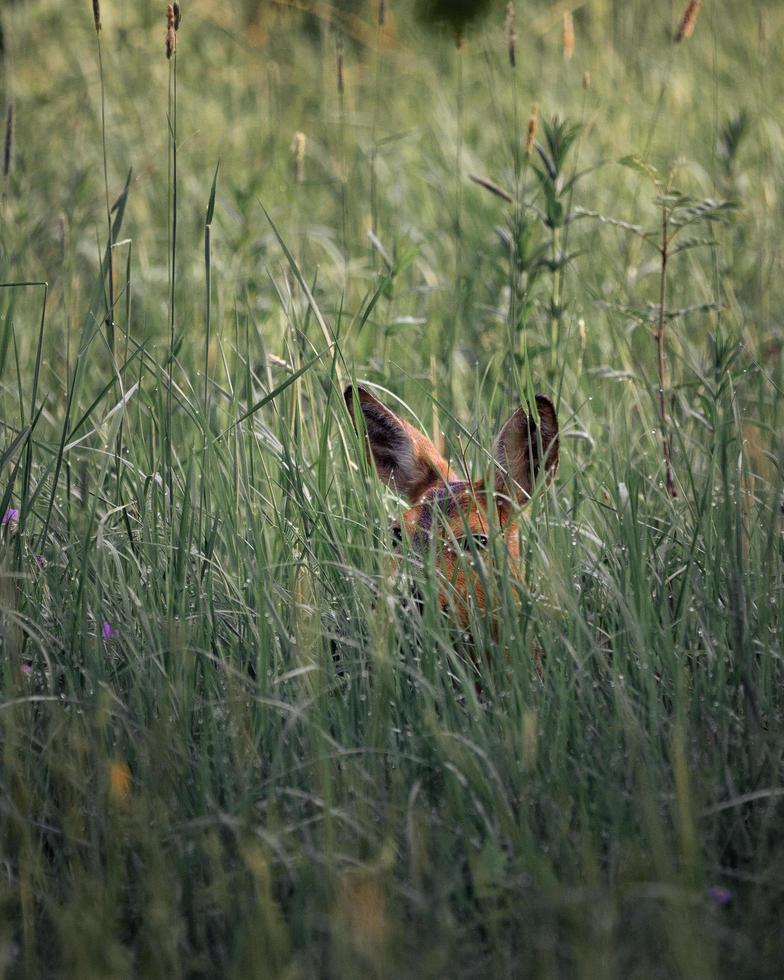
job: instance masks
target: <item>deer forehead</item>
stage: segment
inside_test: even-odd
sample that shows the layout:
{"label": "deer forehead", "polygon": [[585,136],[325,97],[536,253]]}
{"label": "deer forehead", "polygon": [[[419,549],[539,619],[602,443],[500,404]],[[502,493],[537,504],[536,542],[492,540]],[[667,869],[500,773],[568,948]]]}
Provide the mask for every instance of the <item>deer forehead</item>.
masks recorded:
{"label": "deer forehead", "polygon": [[484,511],[483,494],[480,488],[467,481],[450,481],[428,491],[416,505],[410,508],[403,516],[403,522],[409,532],[431,535],[434,530],[438,531],[446,523],[457,533],[463,533],[467,527],[472,531],[485,533],[487,529],[487,517]]}

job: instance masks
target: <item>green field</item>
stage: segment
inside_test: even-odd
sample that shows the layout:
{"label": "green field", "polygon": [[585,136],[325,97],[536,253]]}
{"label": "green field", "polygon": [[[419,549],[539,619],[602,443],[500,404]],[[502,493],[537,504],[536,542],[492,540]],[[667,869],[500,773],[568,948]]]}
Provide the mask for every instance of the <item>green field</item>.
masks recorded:
{"label": "green field", "polygon": [[[101,0],[99,34],[88,1],[8,0],[0,10],[2,179],[0,225],[0,976],[12,978],[609,978],[779,978],[784,972],[784,252],[784,7],[776,0],[704,0],[680,43],[674,40],[687,1],[596,0],[517,3],[513,40],[505,4],[404,0],[372,0],[184,0],[173,58],[165,57],[166,4]],[[556,401],[561,425],[561,473],[519,516],[524,576],[509,575],[499,534],[466,553],[498,600],[496,620],[475,607],[466,632],[441,608],[434,552],[393,562],[390,525],[407,506],[375,477],[343,404],[343,387],[359,380],[438,441],[457,472],[484,477],[500,424],[538,391]],[[482,9],[463,27],[433,19],[464,7]]]}

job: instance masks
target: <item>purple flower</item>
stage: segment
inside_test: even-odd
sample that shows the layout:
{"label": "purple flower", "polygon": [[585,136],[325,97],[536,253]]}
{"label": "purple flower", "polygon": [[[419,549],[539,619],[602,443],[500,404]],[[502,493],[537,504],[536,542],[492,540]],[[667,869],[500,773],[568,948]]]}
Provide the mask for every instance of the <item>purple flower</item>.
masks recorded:
{"label": "purple flower", "polygon": [[116,634],[110,623],[108,621],[104,621],[102,625],[101,635],[104,640],[109,641],[113,640],[115,638]]}
{"label": "purple flower", "polygon": [[20,670],[23,674],[28,676],[32,674],[33,670],[32,665],[24,663],[20,665]]}
{"label": "purple flower", "polygon": [[732,899],[732,892],[728,888],[717,885],[710,885],[707,890],[707,895],[710,901],[717,907],[723,906],[729,903]]}
{"label": "purple flower", "polygon": [[42,555],[35,555],[35,561],[38,566],[42,568],[46,566],[47,563],[45,557]]}
{"label": "purple flower", "polygon": [[2,526],[13,525],[17,523],[19,516],[19,510],[10,506],[2,517]]}

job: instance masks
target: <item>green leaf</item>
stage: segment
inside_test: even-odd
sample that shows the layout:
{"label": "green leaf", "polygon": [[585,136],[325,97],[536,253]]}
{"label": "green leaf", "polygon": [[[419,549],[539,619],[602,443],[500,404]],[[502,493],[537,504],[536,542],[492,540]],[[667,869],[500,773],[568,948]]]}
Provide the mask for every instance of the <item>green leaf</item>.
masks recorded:
{"label": "green leaf", "polygon": [[217,181],[220,164],[218,160],[215,171],[211,187],[210,195],[207,209],[205,222],[207,226],[211,225],[213,219],[216,193]]}
{"label": "green leaf", "polygon": [[303,375],[334,346],[334,341],[283,382],[259,400],[233,423],[219,434],[215,441],[221,438],[228,432],[243,422],[279,395]]}
{"label": "green leaf", "polygon": [[297,280],[307,299],[313,313],[325,339],[330,346],[334,343],[334,338],[328,327],[298,264],[289,249],[264,205],[259,203],[282,249]]}
{"label": "green leaf", "polygon": [[554,198],[549,198],[547,202],[547,207],[546,211],[547,217],[547,224],[552,228],[558,228],[562,226],[564,222],[564,208],[560,201]]}

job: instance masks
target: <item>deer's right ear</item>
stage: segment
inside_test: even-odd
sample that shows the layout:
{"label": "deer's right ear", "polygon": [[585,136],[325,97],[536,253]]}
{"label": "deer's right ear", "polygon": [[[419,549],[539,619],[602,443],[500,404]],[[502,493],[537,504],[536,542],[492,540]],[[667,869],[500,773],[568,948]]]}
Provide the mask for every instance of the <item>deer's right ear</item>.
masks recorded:
{"label": "deer's right ear", "polygon": [[348,386],[343,393],[347,408],[356,427],[355,405],[359,407],[364,419],[368,445],[368,458],[372,460],[381,480],[414,503],[433,485],[448,478],[449,472],[448,464],[438,452],[431,441],[398,416],[365,388]]}

